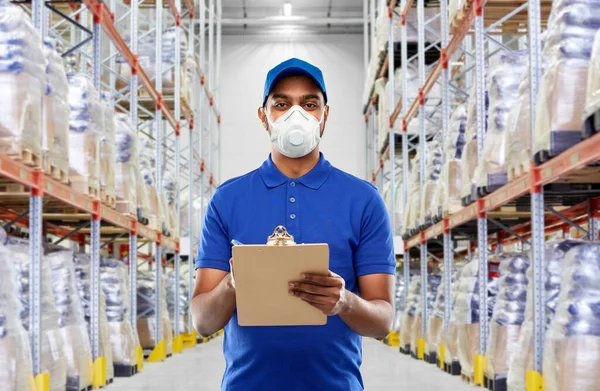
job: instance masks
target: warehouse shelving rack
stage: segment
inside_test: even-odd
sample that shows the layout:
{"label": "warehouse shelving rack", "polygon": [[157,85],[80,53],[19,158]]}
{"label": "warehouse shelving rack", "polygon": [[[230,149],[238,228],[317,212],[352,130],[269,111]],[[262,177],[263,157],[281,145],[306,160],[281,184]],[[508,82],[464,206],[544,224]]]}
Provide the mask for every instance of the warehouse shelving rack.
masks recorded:
{"label": "warehouse shelving rack", "polygon": [[[91,312],[90,333],[94,370],[94,388],[106,385],[106,362],[99,352],[100,249],[125,240],[130,246],[123,259],[130,264],[130,322],[135,333],[137,318],[137,268],[153,258],[156,265],[156,289],[160,292],[164,253],[172,251],[175,274],[174,352],[181,351],[184,336],[179,329],[179,288],[181,236],[190,239],[187,251],[190,302],[193,284],[193,258],[200,234],[193,221],[201,221],[205,205],[216,187],[219,176],[214,171],[213,155],[219,153],[218,144],[213,142],[220,123],[220,117],[215,96],[218,84],[217,68],[220,60],[220,39],[221,0],[184,1],[186,9],[182,11],[182,0],[152,0],[124,2],[120,0],[68,2],[68,6],[45,0],[33,0],[29,3],[17,2],[31,12],[34,24],[42,37],[51,36],[69,47],[68,51],[78,54],[80,72],[90,72],[96,89],[107,92],[117,111],[128,113],[139,138],[143,135],[156,140],[157,187],[160,191],[163,170],[170,169],[175,172],[176,184],[175,210],[178,224],[181,212],[187,209],[188,221],[180,233],[142,224],[138,216],[120,213],[95,198],[82,194],[65,184],[4,154],[0,154],[0,177],[29,189],[27,193],[0,193],[3,200],[0,215],[7,223],[4,227],[17,226],[28,229],[30,250],[30,291],[31,305],[29,317],[34,379],[38,390],[43,391],[49,388],[49,375],[41,372],[40,285],[43,242],[46,234],[58,237],[57,243],[67,239],[78,241],[84,247],[88,245],[91,258]],[[144,22],[145,35],[153,31],[161,33],[165,23],[174,28],[177,48],[173,68],[175,82],[173,96],[163,96],[161,77],[151,79],[138,61],[138,43],[141,38],[140,19]],[[180,89],[182,82],[180,50],[182,31],[187,31],[189,39],[188,52],[200,66],[192,83],[192,101],[182,100]],[[166,358],[160,319],[161,304],[157,299],[155,305],[157,341],[161,341],[151,353],[149,359],[159,361]],[[131,70],[130,80],[123,80],[117,69],[117,55]],[[162,74],[162,39],[156,39],[157,76]],[[153,246],[153,256],[138,256],[138,250],[146,244]],[[203,61],[206,55],[205,43],[207,28],[209,32],[208,62]],[[182,146],[182,132],[187,132],[187,145]],[[195,332],[185,336],[195,344]],[[127,86],[117,88],[118,80],[127,82]],[[183,203],[180,196],[187,192],[187,199]],[[137,360],[141,366],[141,348]],[[126,31],[129,35],[129,45],[125,38]],[[209,83],[205,83],[206,75],[210,76]]]}
{"label": "warehouse shelving rack", "polygon": [[[401,0],[400,7],[402,82],[402,100],[394,103],[394,15],[398,1],[387,1],[387,8],[390,30],[387,52],[378,73],[380,78],[386,75],[390,84],[389,144],[381,154],[376,148],[377,128],[375,121],[375,104],[378,98],[373,91],[365,106],[368,171],[373,182],[382,188],[387,181],[394,184],[399,164],[402,174],[405,211],[408,198],[408,154],[418,149],[422,158],[426,152],[425,122],[423,114],[435,83],[441,85],[441,132],[444,137],[448,131],[451,97],[463,100],[469,95],[454,84],[449,71],[450,60],[455,53],[462,52],[465,58],[464,76],[467,81],[467,88],[476,83],[477,152],[478,160],[483,149],[485,100],[483,91],[486,60],[498,49],[503,50],[506,46],[491,34],[526,35],[529,50],[531,142],[533,150],[535,133],[535,111],[541,73],[541,29],[552,3],[542,0],[510,2],[499,0],[467,0],[455,20],[448,20],[447,1],[440,2],[440,58],[427,78],[424,73],[425,38],[424,0]],[[540,390],[542,382],[542,363],[545,329],[543,296],[544,246],[545,234],[575,227],[585,232],[589,239],[598,239],[600,210],[596,190],[586,194],[570,194],[556,183],[598,183],[594,178],[599,169],[590,166],[600,160],[600,134],[595,134],[546,162],[535,166],[532,155],[529,171],[453,214],[445,216],[438,222],[405,240],[403,249],[404,265],[412,257],[420,257],[423,302],[426,302],[427,268],[428,258],[440,258],[444,266],[445,298],[444,329],[447,333],[451,314],[451,273],[457,240],[467,240],[469,250],[474,242],[479,249],[479,286],[480,308],[487,308],[488,249],[517,242],[530,246],[533,268],[534,314],[534,370],[527,373],[527,390]],[[420,89],[417,97],[407,97],[406,68],[413,60],[407,59],[406,18],[411,12],[417,12],[418,26],[418,51],[417,55]],[[488,334],[488,317],[481,317],[479,352],[475,359],[474,383],[483,386]],[[366,0],[364,10],[370,9],[371,45],[374,45],[375,0],[368,5]],[[408,135],[408,125],[415,119],[419,120],[419,136]],[[395,228],[395,186],[389,186],[392,195],[391,220]],[[509,213],[510,220],[499,208],[507,205],[517,205],[520,211]],[[397,146],[394,125],[401,122],[402,143]],[[420,175],[421,193],[423,189],[424,159],[421,158]],[[409,286],[409,267],[404,267],[405,288]],[[426,335],[427,315],[424,307],[422,334]],[[424,341],[420,340],[418,356],[423,357]],[[566,207],[559,212],[554,207],[561,203]],[[581,228],[583,223],[588,223],[588,231]],[[402,159],[396,159],[397,150],[402,154]],[[365,35],[369,32],[365,18]],[[403,296],[406,304],[408,288]]]}

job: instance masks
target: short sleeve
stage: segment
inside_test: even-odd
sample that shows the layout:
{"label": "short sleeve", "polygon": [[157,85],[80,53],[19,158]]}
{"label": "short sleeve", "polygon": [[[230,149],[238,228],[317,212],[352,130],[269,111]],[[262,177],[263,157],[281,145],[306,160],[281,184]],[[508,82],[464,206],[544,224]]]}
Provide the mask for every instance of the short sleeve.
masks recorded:
{"label": "short sleeve", "polygon": [[218,210],[218,190],[209,203],[207,208],[201,235],[201,239],[196,260],[196,269],[201,268],[208,268],[217,269],[229,272],[230,268],[231,248],[228,237],[226,226]]}
{"label": "short sleeve", "polygon": [[363,213],[360,230],[360,237],[358,245],[355,251],[354,262],[354,266],[357,277],[372,274],[395,274],[395,258],[390,219],[384,201],[380,195],[376,193],[365,209]]}

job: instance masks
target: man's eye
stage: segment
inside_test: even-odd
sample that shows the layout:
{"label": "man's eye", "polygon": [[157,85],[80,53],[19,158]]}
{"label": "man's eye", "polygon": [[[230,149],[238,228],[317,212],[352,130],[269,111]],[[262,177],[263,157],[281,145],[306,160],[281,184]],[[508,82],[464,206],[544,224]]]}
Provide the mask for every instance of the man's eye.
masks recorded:
{"label": "man's eye", "polygon": [[274,106],[277,108],[283,108],[287,105],[285,103],[277,102],[279,103],[275,103]]}
{"label": "man's eye", "polygon": [[308,108],[315,108],[318,106],[314,103],[308,103],[304,105]]}

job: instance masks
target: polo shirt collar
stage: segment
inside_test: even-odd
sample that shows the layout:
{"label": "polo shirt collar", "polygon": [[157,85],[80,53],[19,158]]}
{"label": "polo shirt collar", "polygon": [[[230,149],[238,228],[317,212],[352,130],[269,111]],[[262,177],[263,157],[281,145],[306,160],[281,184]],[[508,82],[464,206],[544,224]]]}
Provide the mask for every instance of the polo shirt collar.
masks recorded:
{"label": "polo shirt collar", "polygon": [[[319,189],[328,178],[331,172],[332,168],[331,164],[325,159],[323,154],[320,152],[320,159],[316,166],[303,176],[296,180],[307,187],[315,190]],[[259,170],[259,171],[264,182],[268,187],[273,188],[281,185],[289,181],[290,179],[280,172],[272,160],[271,154],[269,157],[262,165]]]}

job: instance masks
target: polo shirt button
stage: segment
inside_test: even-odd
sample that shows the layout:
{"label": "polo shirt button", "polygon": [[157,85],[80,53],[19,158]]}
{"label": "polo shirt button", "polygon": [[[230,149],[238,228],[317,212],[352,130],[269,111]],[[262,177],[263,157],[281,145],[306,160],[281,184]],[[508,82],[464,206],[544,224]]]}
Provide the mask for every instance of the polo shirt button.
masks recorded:
{"label": "polo shirt button", "polygon": [[290,217],[291,219],[295,219],[296,217],[296,215],[295,214],[291,214]]}
{"label": "polo shirt button", "polygon": [[291,197],[290,200],[291,203],[295,203],[296,199],[293,197]]}
{"label": "polo shirt button", "polygon": [[290,185],[291,187],[295,187],[296,183],[295,182],[291,182]]}

